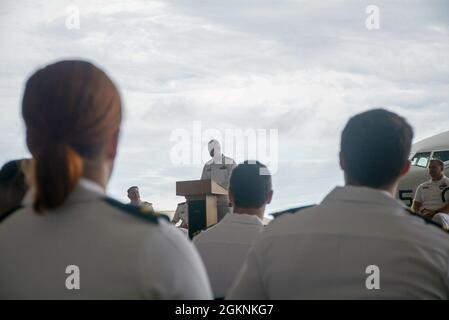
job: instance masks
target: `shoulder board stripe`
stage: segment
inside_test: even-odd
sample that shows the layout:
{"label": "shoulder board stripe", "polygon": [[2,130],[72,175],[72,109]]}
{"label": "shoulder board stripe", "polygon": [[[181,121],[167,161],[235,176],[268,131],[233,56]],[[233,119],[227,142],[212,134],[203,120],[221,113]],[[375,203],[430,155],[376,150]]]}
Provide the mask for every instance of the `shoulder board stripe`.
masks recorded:
{"label": "shoulder board stripe", "polygon": [[308,208],[314,207],[317,205],[305,205],[307,206],[303,206],[292,208],[285,210],[277,212],[270,214],[274,217],[272,218],[277,218],[285,214],[294,214],[298,212]]}
{"label": "shoulder board stripe", "polygon": [[107,197],[108,198],[104,198],[104,201],[110,205],[128,214],[133,216],[147,221],[154,224],[158,224],[159,222],[158,220],[158,216],[150,211],[146,211],[142,208],[137,206],[130,205],[122,203],[114,199]]}
{"label": "shoulder board stripe", "polygon": [[22,208],[23,207],[22,205],[18,205],[0,214],[0,223],[15,212]]}

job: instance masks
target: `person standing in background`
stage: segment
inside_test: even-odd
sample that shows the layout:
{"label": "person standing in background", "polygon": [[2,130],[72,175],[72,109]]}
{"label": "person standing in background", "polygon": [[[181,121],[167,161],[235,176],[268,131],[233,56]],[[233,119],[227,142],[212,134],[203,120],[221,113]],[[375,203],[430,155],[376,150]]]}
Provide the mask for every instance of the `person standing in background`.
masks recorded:
{"label": "person standing in background", "polygon": [[130,205],[139,206],[145,208],[150,211],[154,212],[153,208],[152,203],[145,201],[141,200],[139,190],[137,186],[131,186],[127,191],[127,195],[130,200]]}
{"label": "person standing in background", "polygon": [[[236,167],[235,161],[231,158],[225,156],[221,151],[221,147],[219,141],[212,139],[214,140],[209,141],[208,146],[209,153],[212,158],[204,165],[201,177],[202,180],[206,179],[210,179],[212,180],[227,190],[229,186],[229,181],[231,174],[232,170]],[[217,219],[218,223],[230,210],[229,201],[228,195],[221,195],[217,197]]]}

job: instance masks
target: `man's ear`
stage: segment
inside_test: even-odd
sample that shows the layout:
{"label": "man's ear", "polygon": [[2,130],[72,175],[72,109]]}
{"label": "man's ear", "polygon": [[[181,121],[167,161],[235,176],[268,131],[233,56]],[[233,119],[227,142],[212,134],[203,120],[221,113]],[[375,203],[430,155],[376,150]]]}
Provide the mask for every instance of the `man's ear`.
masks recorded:
{"label": "man's ear", "polygon": [[411,166],[411,162],[409,159],[403,169],[402,174],[401,172],[401,177],[405,176],[406,175],[407,175],[410,170]]}
{"label": "man's ear", "polygon": [[274,193],[272,189],[268,194],[267,196],[267,200],[266,203],[269,204],[270,204],[272,200],[273,194]]}
{"label": "man's ear", "polygon": [[229,201],[231,205],[232,206],[234,207],[235,206],[234,197],[233,193],[232,193],[231,189],[229,189],[228,194]]}
{"label": "man's ear", "polygon": [[108,142],[106,148],[106,155],[107,159],[114,160],[117,154],[118,143],[119,137],[119,130],[117,130],[112,136]]}
{"label": "man's ear", "polygon": [[346,168],[346,161],[344,157],[344,156],[340,150],[339,155],[339,161],[340,167],[344,172]]}

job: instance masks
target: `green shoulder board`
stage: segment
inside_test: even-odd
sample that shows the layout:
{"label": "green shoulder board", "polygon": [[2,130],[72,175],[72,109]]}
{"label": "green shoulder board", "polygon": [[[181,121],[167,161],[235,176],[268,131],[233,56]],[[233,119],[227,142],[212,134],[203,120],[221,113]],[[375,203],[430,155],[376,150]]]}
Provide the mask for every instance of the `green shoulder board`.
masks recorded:
{"label": "green shoulder board", "polygon": [[159,223],[158,219],[159,215],[150,210],[146,210],[146,208],[144,207],[140,207],[122,203],[114,199],[108,197],[103,200],[110,205],[128,214],[147,221],[154,224],[158,224]]}
{"label": "green shoulder board", "polygon": [[317,205],[305,205],[307,206],[303,206],[292,208],[285,210],[277,212],[270,214],[272,215],[274,219],[279,217],[285,214],[294,214],[305,209],[312,208],[310,207],[314,207]]}
{"label": "green shoulder board", "polygon": [[4,212],[3,211],[0,215],[0,223],[15,212],[22,208],[23,207],[22,205],[18,205],[18,206],[13,207]]}

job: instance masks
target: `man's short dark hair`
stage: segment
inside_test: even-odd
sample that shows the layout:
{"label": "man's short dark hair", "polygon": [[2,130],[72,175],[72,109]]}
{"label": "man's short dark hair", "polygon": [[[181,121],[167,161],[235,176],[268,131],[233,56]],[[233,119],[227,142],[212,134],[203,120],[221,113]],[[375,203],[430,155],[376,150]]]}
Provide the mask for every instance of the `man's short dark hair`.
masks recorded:
{"label": "man's short dark hair", "polygon": [[128,188],[127,193],[129,194],[132,189],[138,189],[138,186],[132,186]]}
{"label": "man's short dark hair", "polygon": [[28,159],[20,159],[7,162],[0,170],[0,211],[3,211],[12,207],[19,205],[28,189],[28,186],[25,175],[22,169],[22,163],[26,161],[31,161]]}
{"label": "man's short dark hair", "polygon": [[433,158],[434,159],[430,159],[429,163],[432,162],[436,162],[444,171],[444,163],[441,159]]}
{"label": "man's short dark hair", "polygon": [[408,160],[411,148],[411,144],[413,137],[413,129],[404,118],[396,114],[383,109],[375,109],[358,114],[351,118],[346,125],[342,133],[341,142],[341,153],[345,162],[345,172],[349,181],[364,186],[375,188],[387,187],[396,181],[400,176]]}
{"label": "man's short dark hair", "polygon": [[238,207],[249,208],[261,208],[266,202],[268,193],[272,190],[271,175],[265,165],[257,161],[245,161],[234,168],[231,174],[229,190],[232,194],[234,198],[234,205]]}

